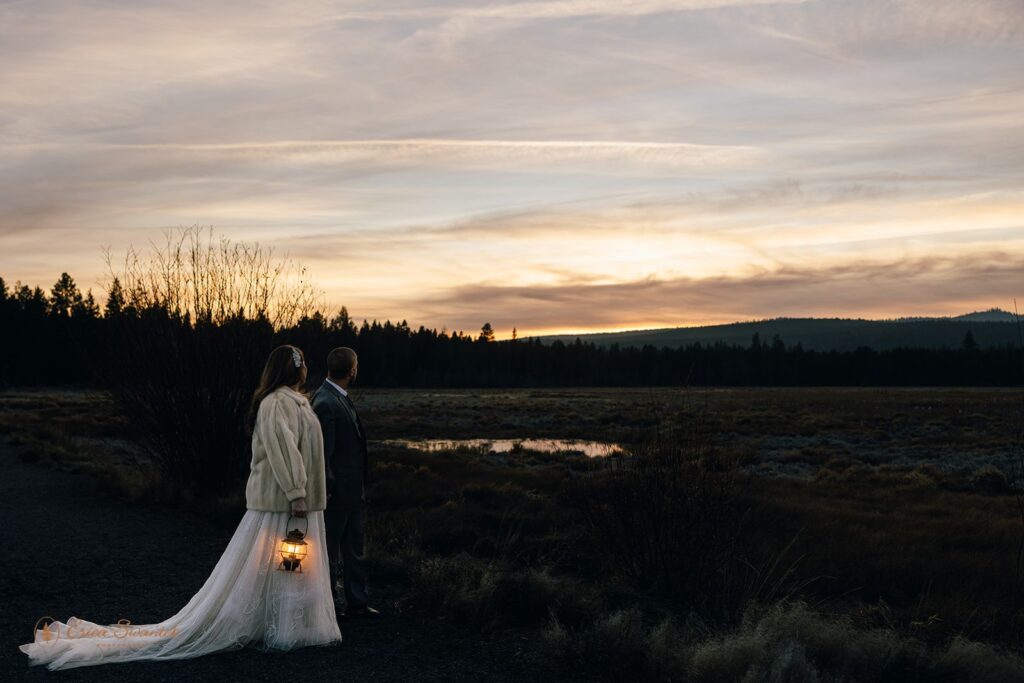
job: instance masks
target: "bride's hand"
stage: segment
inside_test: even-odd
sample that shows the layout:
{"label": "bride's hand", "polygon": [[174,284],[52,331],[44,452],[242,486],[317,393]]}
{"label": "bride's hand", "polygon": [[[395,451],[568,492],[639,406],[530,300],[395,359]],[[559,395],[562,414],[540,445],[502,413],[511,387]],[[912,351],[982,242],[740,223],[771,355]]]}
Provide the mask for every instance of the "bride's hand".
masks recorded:
{"label": "bride's hand", "polygon": [[305,498],[299,498],[292,501],[291,506],[291,514],[297,517],[305,517],[306,513],[306,505]]}

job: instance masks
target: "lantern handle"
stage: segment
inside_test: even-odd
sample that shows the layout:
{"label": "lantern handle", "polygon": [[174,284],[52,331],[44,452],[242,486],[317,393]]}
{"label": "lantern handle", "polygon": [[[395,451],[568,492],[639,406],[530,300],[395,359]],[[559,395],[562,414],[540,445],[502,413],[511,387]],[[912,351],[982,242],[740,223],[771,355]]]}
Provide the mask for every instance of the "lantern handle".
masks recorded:
{"label": "lantern handle", "polygon": [[[306,523],[306,527],[303,531],[303,537],[307,536],[308,530],[308,517],[300,517],[296,515],[292,514],[289,517],[288,522],[290,523],[290,520],[294,518],[299,519],[303,519]],[[287,528],[290,524],[286,524],[286,534],[288,530]]]}

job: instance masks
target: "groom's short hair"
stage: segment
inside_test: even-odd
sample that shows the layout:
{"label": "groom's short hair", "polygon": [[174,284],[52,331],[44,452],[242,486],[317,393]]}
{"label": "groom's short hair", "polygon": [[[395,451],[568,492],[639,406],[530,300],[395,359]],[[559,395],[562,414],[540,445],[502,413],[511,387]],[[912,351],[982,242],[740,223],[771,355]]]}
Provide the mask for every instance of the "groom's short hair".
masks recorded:
{"label": "groom's short hair", "polygon": [[356,363],[357,357],[356,352],[352,349],[348,347],[338,347],[331,350],[327,357],[328,376],[331,378],[344,378],[349,374]]}

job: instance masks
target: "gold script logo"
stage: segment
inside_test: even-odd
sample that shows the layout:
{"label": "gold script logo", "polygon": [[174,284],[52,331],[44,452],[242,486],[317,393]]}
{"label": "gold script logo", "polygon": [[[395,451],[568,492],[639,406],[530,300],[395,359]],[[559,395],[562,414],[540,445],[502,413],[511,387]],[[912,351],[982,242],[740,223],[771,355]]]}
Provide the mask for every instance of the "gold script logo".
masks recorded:
{"label": "gold script logo", "polygon": [[130,620],[120,619],[117,623],[112,625],[87,628],[82,626],[78,623],[69,623],[63,636],[52,617],[44,616],[37,620],[33,633],[35,642],[50,642],[55,641],[62,637],[69,638],[114,638],[118,639],[142,637],[170,637],[178,634],[178,626],[168,627],[148,628],[141,626],[133,626]]}

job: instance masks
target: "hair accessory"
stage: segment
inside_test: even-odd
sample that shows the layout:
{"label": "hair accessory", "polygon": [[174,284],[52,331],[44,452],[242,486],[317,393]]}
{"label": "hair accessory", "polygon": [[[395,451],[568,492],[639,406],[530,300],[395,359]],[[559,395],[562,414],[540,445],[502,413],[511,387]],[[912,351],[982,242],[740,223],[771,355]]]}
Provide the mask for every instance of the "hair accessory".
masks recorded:
{"label": "hair accessory", "polygon": [[302,363],[301,355],[299,351],[296,347],[292,347],[292,359],[295,366],[297,368],[301,367]]}

